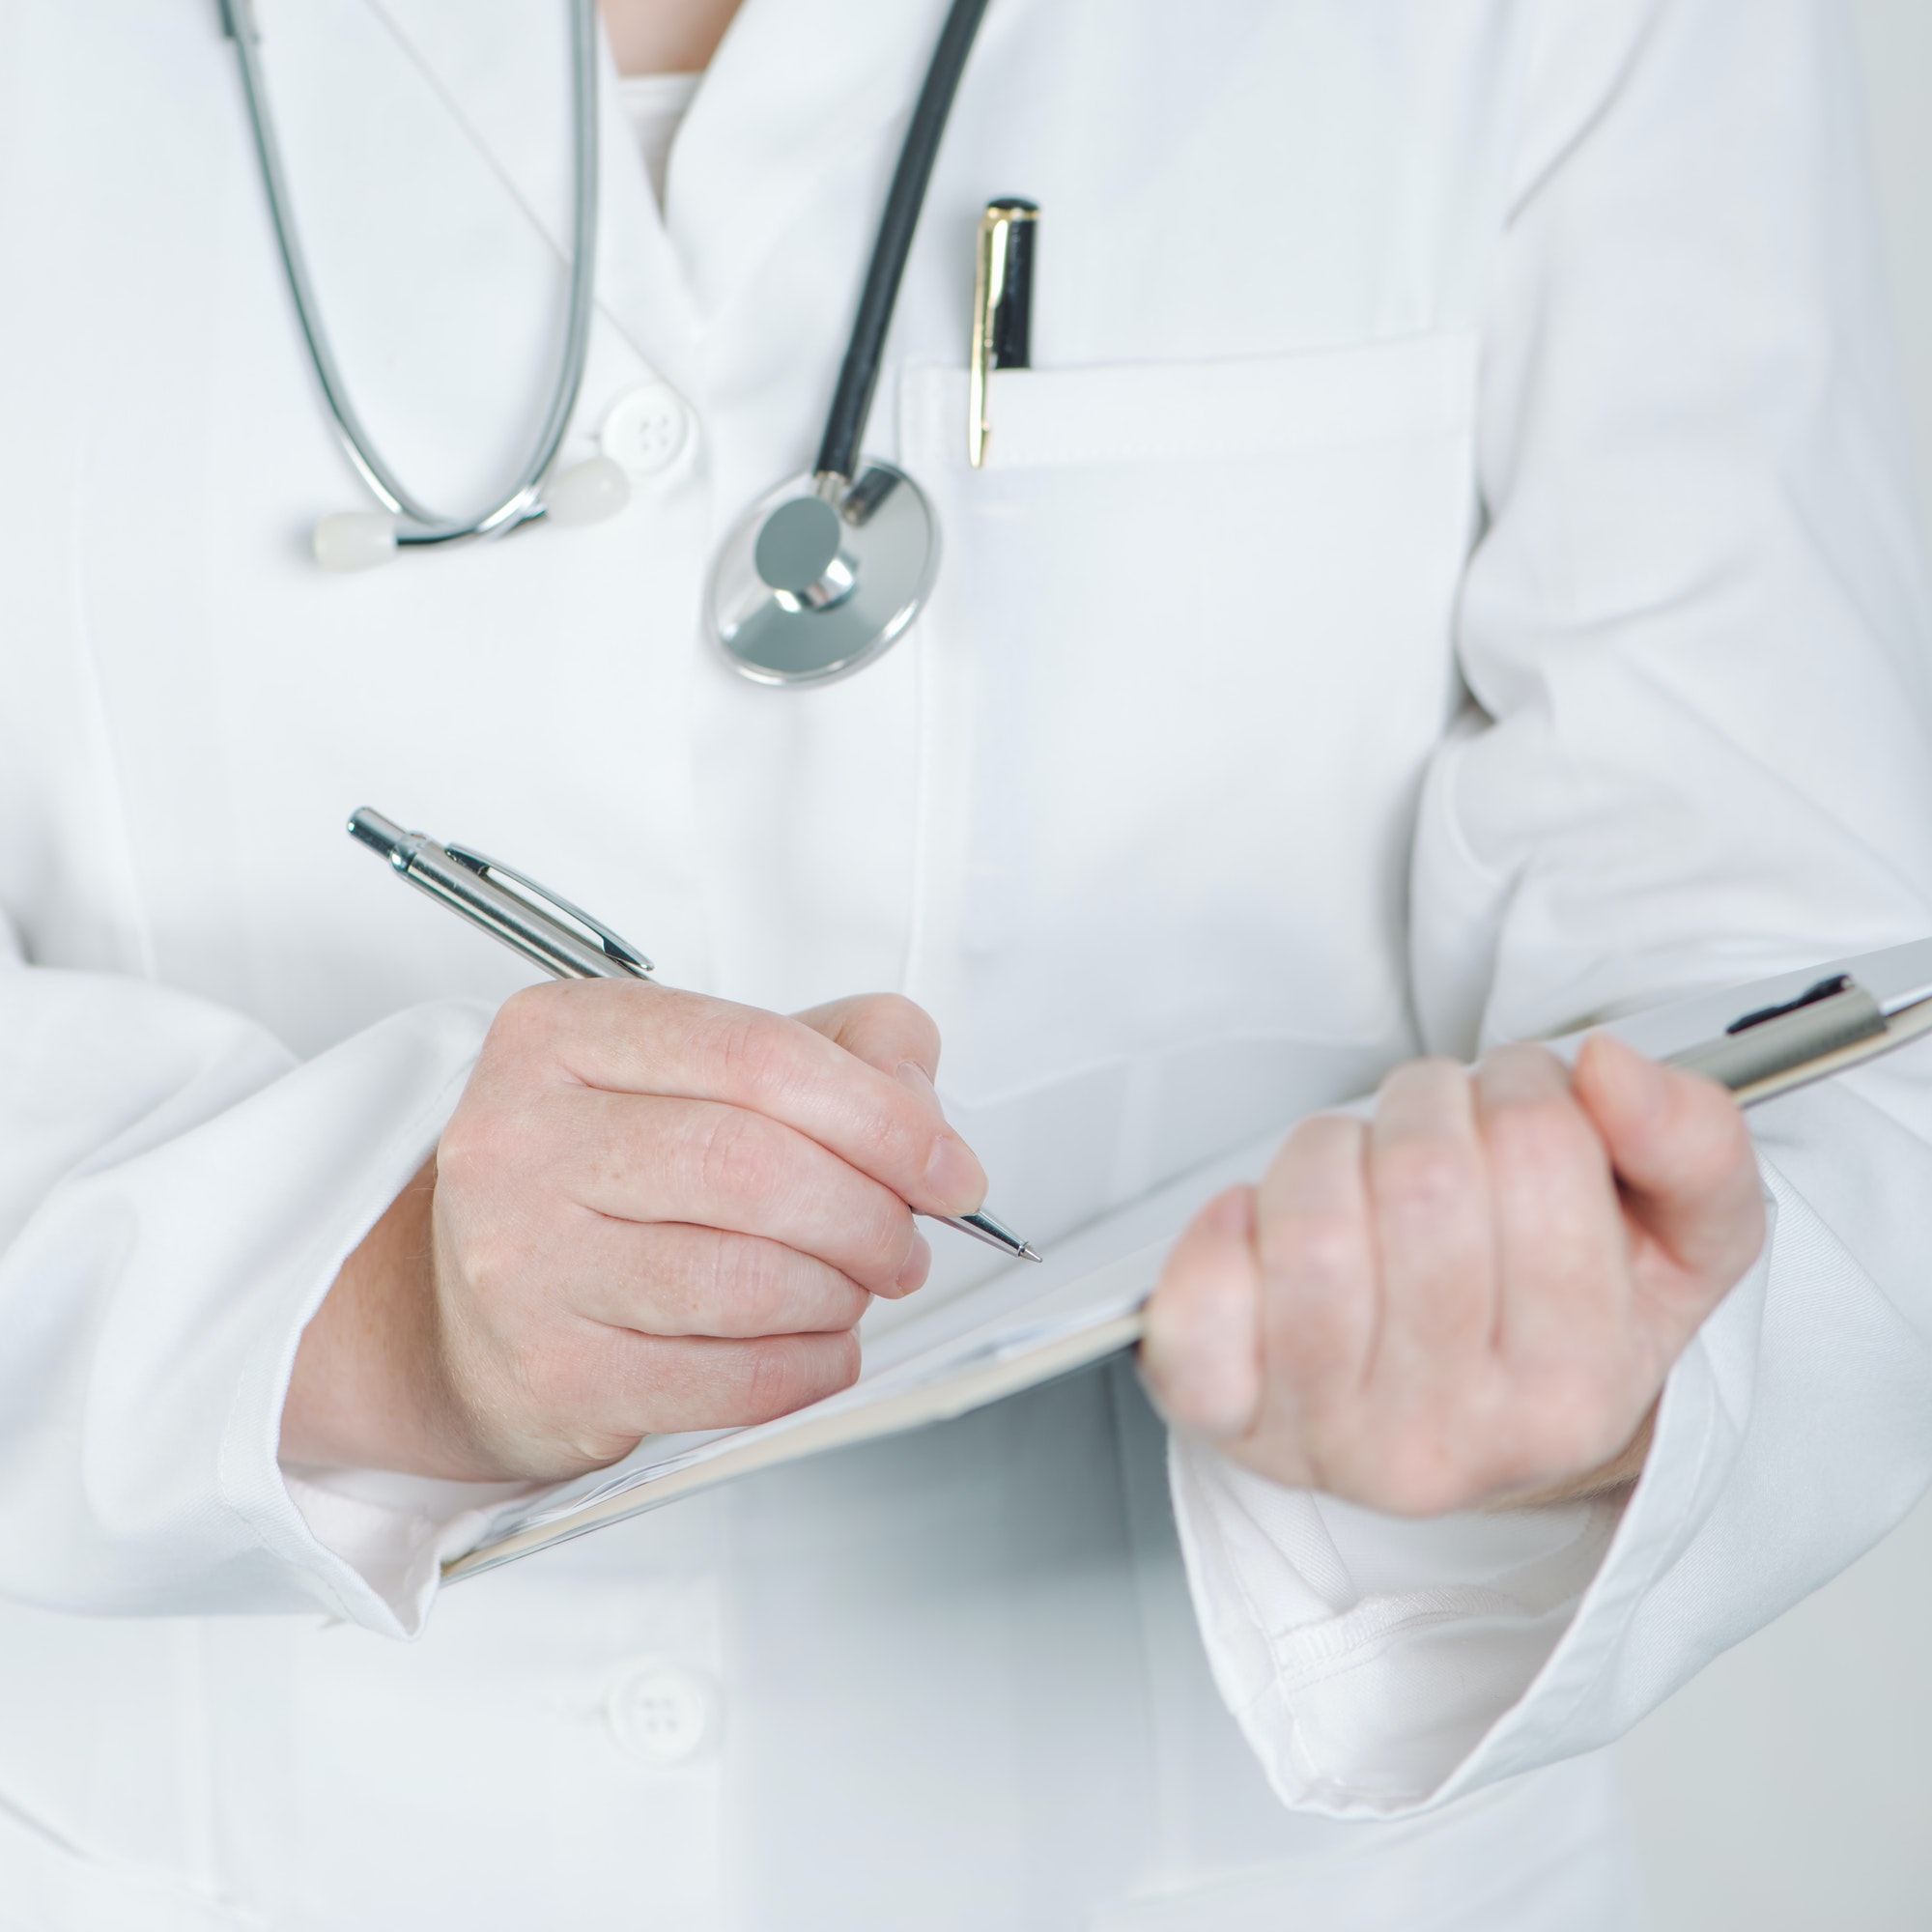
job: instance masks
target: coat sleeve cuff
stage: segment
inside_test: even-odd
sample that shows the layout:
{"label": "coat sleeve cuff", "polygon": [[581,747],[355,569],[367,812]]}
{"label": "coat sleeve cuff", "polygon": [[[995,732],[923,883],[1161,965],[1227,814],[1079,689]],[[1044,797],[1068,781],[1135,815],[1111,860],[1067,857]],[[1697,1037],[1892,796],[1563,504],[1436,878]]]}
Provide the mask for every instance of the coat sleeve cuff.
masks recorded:
{"label": "coat sleeve cuff", "polygon": [[[432,1149],[466,1081],[490,1017],[484,1008],[447,1002],[399,1014],[301,1065],[232,1017],[150,988],[29,973],[14,989],[56,1031],[84,1021],[99,1035],[120,1025],[134,1059],[150,1054],[138,1107],[127,1095],[133,1074],[69,1070],[66,1093],[77,1146],[88,1132],[102,1134],[37,1202],[0,1260],[0,1306],[9,1312],[9,1350],[0,1363],[0,1592],[48,1608],[91,1614],[247,1614],[316,1608],[400,1636],[420,1626],[423,1553],[360,1564],[313,1529],[276,1463],[282,1408],[299,1337],[347,1257]],[[317,1511],[334,1534],[343,1512]]]}
{"label": "coat sleeve cuff", "polygon": [[[1633,1608],[1709,1512],[1726,1393],[1701,1337],[1669,1379],[1644,1478],[1634,1495],[1520,1511],[1466,1512],[1423,1522],[1392,1518],[1265,1482],[1198,1442],[1176,1436],[1170,1450],[1174,1505],[1191,1590],[1217,1684],[1282,1800],[1294,1807],[1345,1818],[1396,1818],[1586,1747],[1571,1725],[1579,1687],[1619,1644]],[[1767,1251],[1716,1318],[1736,1328],[1755,1329],[1772,1250]]]}
{"label": "coat sleeve cuff", "polygon": [[[1765,1157],[1771,1231],[1761,1259],[1706,1323],[1668,1378],[1645,1472],[1623,1508],[1611,1502],[1406,1523],[1261,1482],[1197,1443],[1174,1442],[1171,1485],[1191,1590],[1217,1683],[1283,1800],[1295,1806],[1344,1817],[1396,1817],[1610,1744],[1713,1660],[1844,1568],[1902,1518],[1932,1478],[1932,1416],[1924,1400],[1932,1349],[1915,1318],[1820,1217],[1821,1199],[1837,1226],[1885,1227],[1863,1191],[1908,1200],[1924,1182],[1925,1146],[1909,1123],[1889,1123],[1848,1093],[1785,1100],[1770,1138],[1806,1179],[1806,1192]],[[1918,1213],[1892,1213],[1888,1252],[1871,1254],[1886,1280],[1905,1280]]]}
{"label": "coat sleeve cuff", "polygon": [[412,1638],[421,1634],[440,1586],[442,1562],[476,1546],[502,1504],[533,1493],[530,1484],[477,1484],[441,1481],[373,1470],[323,1469],[284,1463],[281,1471],[290,1501],[319,1551],[318,1562],[335,1571],[336,1596],[357,1622],[389,1634]]}
{"label": "coat sleeve cuff", "polygon": [[1203,1445],[1177,1436],[1171,1440],[1171,1484],[1189,1582],[1216,1682],[1282,1800],[1293,1807],[1355,1819],[1398,1816],[1430,1804],[1551,1656],[1610,1545],[1622,1508],[1616,1500],[1493,1514],[1465,1513],[1423,1522],[1397,1520],[1265,1482]]}
{"label": "coat sleeve cuff", "polygon": [[418,1103],[376,1145],[292,1272],[272,1342],[252,1362],[233,1411],[223,1456],[223,1492],[246,1526],[297,1583],[335,1616],[389,1637],[413,1638],[421,1634],[440,1581],[441,1560],[474,1544],[493,1508],[529,1486],[440,1482],[384,1471],[319,1469],[278,1461],[281,1420],[300,1337],[333,1284],[342,1264],[432,1152],[468,1079],[480,1035],[469,1013],[420,1010],[398,1018],[431,1034],[439,1062],[452,1046],[461,1056],[419,1089]]}

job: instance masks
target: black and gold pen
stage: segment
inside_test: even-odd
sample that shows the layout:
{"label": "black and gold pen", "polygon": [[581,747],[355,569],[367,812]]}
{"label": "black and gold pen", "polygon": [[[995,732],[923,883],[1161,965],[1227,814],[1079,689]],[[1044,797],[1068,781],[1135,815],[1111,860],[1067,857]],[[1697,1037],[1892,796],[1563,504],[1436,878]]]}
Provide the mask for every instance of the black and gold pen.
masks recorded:
{"label": "black and gold pen", "polygon": [[979,227],[969,384],[968,456],[972,468],[982,468],[990,426],[987,413],[989,377],[994,370],[1031,367],[1031,318],[1036,237],[1039,212],[1034,202],[1009,197],[987,204]]}

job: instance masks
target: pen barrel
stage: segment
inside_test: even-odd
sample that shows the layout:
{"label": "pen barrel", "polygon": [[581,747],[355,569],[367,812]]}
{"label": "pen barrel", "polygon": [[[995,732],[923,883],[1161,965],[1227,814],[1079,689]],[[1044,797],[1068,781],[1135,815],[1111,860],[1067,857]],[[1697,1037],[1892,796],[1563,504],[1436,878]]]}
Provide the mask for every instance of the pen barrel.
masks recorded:
{"label": "pen barrel", "polygon": [[999,242],[1004,250],[1004,267],[999,278],[999,298],[992,308],[989,330],[989,362],[993,369],[1023,369],[1031,366],[1031,327],[1035,252],[1038,211],[1034,203],[1011,199],[990,205],[1009,217],[1002,225]]}
{"label": "pen barrel", "polygon": [[503,888],[452,860],[427,840],[409,856],[407,867],[397,867],[411,884],[476,924],[554,977],[560,979],[641,978],[597,947],[581,940]]}
{"label": "pen barrel", "polygon": [[1733,1034],[1669,1057],[1668,1064],[1715,1080],[1749,1102],[1751,1090],[1863,1041],[1888,1033],[1887,1017],[1869,992],[1853,982],[1839,993],[1802,1006]]}
{"label": "pen barrel", "polygon": [[987,204],[978,230],[974,305],[968,375],[968,462],[976,469],[983,465],[989,429],[987,402],[989,377],[996,369],[1030,367],[1030,345],[1034,235],[1037,218],[1037,206],[1015,197]]}

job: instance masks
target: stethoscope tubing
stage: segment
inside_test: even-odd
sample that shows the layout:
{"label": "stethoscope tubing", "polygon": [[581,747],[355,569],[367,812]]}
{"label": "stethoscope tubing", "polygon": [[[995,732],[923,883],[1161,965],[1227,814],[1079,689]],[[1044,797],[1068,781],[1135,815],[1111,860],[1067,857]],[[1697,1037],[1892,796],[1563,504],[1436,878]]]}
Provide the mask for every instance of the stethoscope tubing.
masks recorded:
{"label": "stethoscope tubing", "polygon": [[541,428],[513,483],[491,508],[466,519],[441,517],[412,494],[381,456],[350,397],[322,321],[303,249],[294,221],[248,0],[222,0],[225,28],[236,43],[251,129],[268,191],[271,219],[298,320],[329,414],[350,460],[383,506],[399,520],[395,540],[400,547],[456,544],[497,535],[545,514],[537,488],[557,453],[581,389],[593,307],[599,181],[595,0],[570,0],[574,109],[574,212],[571,270],[564,346]]}
{"label": "stethoscope tubing", "polygon": [[883,350],[936,155],[987,0],[953,0],[923,81],[895,172],[815,465],[815,473],[851,479],[877,384]]}
{"label": "stethoscope tubing", "polygon": [[[761,683],[817,683],[847,674],[878,655],[912,622],[929,592],[940,546],[936,518],[913,478],[860,454],[890,327],[939,148],[988,0],[951,0],[895,165],[813,470],[779,487],[727,542],[713,576],[706,615],[712,637],[738,670]],[[348,457],[386,514],[351,514],[323,520],[316,529],[317,558],[330,569],[360,569],[405,547],[446,545],[492,537],[545,516],[558,482],[547,476],[580,398],[593,304],[599,182],[596,0],[570,0],[575,208],[564,345],[540,431],[513,484],[492,507],[467,520],[441,517],[409,492],[379,453],[352,400],[327,337],[291,206],[252,15],[252,0],[220,0],[224,27],[237,45],[248,115],[292,299],[324,400]],[[832,503],[845,526],[824,563],[825,582],[772,579],[760,553],[778,517],[797,525],[794,498]],[[575,489],[553,502],[557,517],[589,522],[622,504],[626,494],[621,475],[598,477],[588,498]],[[582,468],[617,471],[608,454]]]}

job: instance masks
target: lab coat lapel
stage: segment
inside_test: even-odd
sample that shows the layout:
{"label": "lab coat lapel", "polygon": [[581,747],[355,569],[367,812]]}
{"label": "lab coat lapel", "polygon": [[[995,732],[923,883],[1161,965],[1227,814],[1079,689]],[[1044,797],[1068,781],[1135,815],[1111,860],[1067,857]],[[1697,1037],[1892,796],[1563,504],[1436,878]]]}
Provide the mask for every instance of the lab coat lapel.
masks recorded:
{"label": "lab coat lapel", "polygon": [[[561,2],[533,11],[526,0],[367,0],[432,79],[440,96],[491,162],[502,186],[563,261],[569,254],[574,188],[569,143],[568,20]],[[599,310],[645,362],[678,387],[693,382],[694,313],[684,274],[665,230],[616,93],[616,76],[599,35],[600,197],[596,284]],[[526,50],[529,59],[502,60],[505,43]],[[545,90],[533,110],[532,88]]]}
{"label": "lab coat lapel", "polygon": [[921,84],[946,11],[944,0],[745,0],[691,107],[670,160],[666,221],[700,314],[708,322],[742,293],[787,224],[804,218],[842,158],[870,145],[879,149],[879,194],[883,197],[900,133]]}
{"label": "lab coat lapel", "polygon": [[[665,215],[654,204],[618,100],[608,52],[600,52],[602,191],[597,282],[600,307],[648,363],[680,387],[693,384],[696,332],[742,292],[787,223],[802,218],[840,160],[868,146],[877,147],[880,196],[945,14],[945,0],[746,0],[696,93],[672,153]],[[492,164],[503,186],[562,257],[568,248],[572,183],[563,115],[531,110],[532,76],[555,74],[551,88],[567,91],[565,18],[560,4],[534,21],[526,0],[368,0]],[[505,43],[528,49],[530,60],[503,61]]]}

